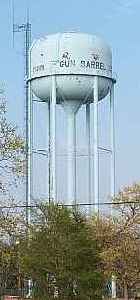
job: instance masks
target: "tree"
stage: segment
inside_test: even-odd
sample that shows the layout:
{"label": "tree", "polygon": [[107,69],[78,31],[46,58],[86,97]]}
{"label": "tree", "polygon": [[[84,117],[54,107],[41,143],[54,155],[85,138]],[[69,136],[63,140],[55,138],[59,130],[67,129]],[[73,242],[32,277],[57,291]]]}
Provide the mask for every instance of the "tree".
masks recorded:
{"label": "tree", "polygon": [[140,184],[136,183],[131,186],[127,186],[120,191],[114,200],[119,205],[115,205],[115,209],[119,212],[121,225],[121,231],[123,232],[122,239],[119,246],[119,252],[121,256],[123,269],[123,273],[120,277],[124,285],[124,290],[125,298],[128,299],[128,289],[136,287],[137,283],[140,283]]}
{"label": "tree", "polygon": [[18,267],[17,256],[17,251],[16,240],[19,233],[19,210],[17,215],[15,210],[13,215],[10,210],[5,210],[2,208],[3,204],[6,206],[8,201],[8,205],[12,208],[14,200],[13,195],[11,198],[11,193],[13,189],[13,184],[17,183],[17,179],[21,175],[23,175],[24,148],[24,141],[17,132],[17,127],[8,122],[7,117],[6,104],[4,100],[0,100],[0,198],[1,202],[0,209],[0,285],[1,291],[10,287],[16,287]]}
{"label": "tree", "polygon": [[125,229],[125,223],[121,223],[123,224],[117,224],[114,229],[112,233],[112,243],[102,252],[102,256],[104,264],[104,268],[105,274],[110,274],[110,276],[115,274],[118,282],[124,287],[124,291],[125,299],[128,299],[128,288],[131,290],[140,279],[139,277],[140,273],[140,242],[137,238],[136,234],[131,227]]}
{"label": "tree", "polygon": [[20,217],[16,215],[11,215],[9,211],[6,212],[8,213],[5,213],[1,212],[0,217],[0,295],[3,295],[5,293],[17,293],[18,288],[22,289],[21,288],[23,284],[23,277],[20,271],[19,262],[19,254],[18,243],[17,243],[19,239],[23,233],[23,225],[21,221],[21,217]]}
{"label": "tree", "polygon": [[118,195],[114,198],[114,202],[118,204],[113,207],[119,212],[120,216],[121,217],[125,219],[126,221],[130,221],[130,220],[135,218],[138,220],[134,223],[139,223],[140,221],[140,184],[136,183],[131,186],[127,186],[123,188],[123,189],[119,191]]}
{"label": "tree", "polygon": [[95,240],[91,238],[90,230],[85,218],[78,213],[76,213],[65,207],[52,204],[48,205],[43,205],[41,208],[41,216],[39,214],[38,225],[33,227],[31,231],[31,239],[27,248],[27,241],[21,244],[21,248],[24,254],[22,258],[22,264],[25,274],[33,279],[35,290],[34,296],[38,299],[54,299],[57,294],[57,299],[75,299],[79,300],[94,299],[101,299],[103,279],[99,270],[100,260],[98,254],[98,249]]}
{"label": "tree", "polygon": [[[8,181],[13,184],[13,178],[15,181],[15,176],[19,176],[19,175],[23,174],[23,170],[24,148],[24,142],[23,140],[17,132],[17,127],[13,125],[9,122],[7,120],[6,107],[6,103],[2,101],[1,103],[0,101],[0,191],[2,194],[6,191],[8,187],[6,184]],[[12,177],[9,176],[12,175]]]}
{"label": "tree", "polygon": [[112,218],[107,218],[103,217],[99,218],[93,218],[92,223],[93,236],[97,236],[96,237],[97,242],[100,247],[100,256],[102,260],[102,269],[105,275],[108,280],[112,275],[116,275],[117,281],[124,287],[124,291],[125,299],[128,299],[128,290],[134,288],[140,280],[140,185],[134,184],[133,186],[125,188],[115,197],[114,202],[119,204],[114,204],[116,212],[116,217]]}

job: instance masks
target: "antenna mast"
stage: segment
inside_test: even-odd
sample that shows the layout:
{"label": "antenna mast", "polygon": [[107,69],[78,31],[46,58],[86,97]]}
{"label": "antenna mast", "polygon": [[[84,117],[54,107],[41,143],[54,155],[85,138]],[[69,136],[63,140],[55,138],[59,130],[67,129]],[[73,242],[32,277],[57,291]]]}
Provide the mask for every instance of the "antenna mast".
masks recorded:
{"label": "antenna mast", "polygon": [[30,76],[30,51],[29,51],[31,43],[31,24],[29,18],[29,9],[27,9],[27,21],[24,23],[20,24],[16,24],[15,22],[14,1],[12,1],[12,5],[13,23],[13,45],[14,47],[15,35],[17,33],[21,33],[21,31],[24,35],[24,51],[25,63],[24,67],[25,93],[25,111],[26,141],[26,218],[27,228],[30,223],[30,215],[31,195],[31,160],[32,146],[31,133],[32,113],[32,99],[31,95],[30,84],[28,80]]}
{"label": "antenna mast", "polygon": [[[17,33],[21,33],[21,31],[24,35],[24,55],[25,61],[24,70],[25,92],[25,117],[26,135],[25,139],[26,139],[26,188],[26,215],[27,233],[28,241],[30,236],[30,231],[29,227],[31,220],[31,215],[30,211],[31,207],[32,183],[31,171],[32,167],[32,95],[31,91],[29,78],[30,78],[30,57],[31,35],[31,25],[29,17],[29,7],[27,10],[27,19],[25,23],[21,24],[16,24],[15,22],[14,1],[15,0],[12,0],[13,25],[13,45],[14,47],[15,34]],[[28,281],[28,296],[30,299],[32,287],[32,282],[30,278]]]}

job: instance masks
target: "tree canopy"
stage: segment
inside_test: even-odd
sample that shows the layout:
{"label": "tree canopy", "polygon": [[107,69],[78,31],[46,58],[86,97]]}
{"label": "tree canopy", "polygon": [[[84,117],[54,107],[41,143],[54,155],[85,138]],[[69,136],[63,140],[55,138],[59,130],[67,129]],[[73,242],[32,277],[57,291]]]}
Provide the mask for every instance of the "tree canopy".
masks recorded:
{"label": "tree canopy", "polygon": [[14,181],[16,176],[23,174],[24,145],[24,141],[21,137],[17,132],[17,127],[7,120],[7,115],[6,104],[3,100],[0,103],[0,192],[3,193],[7,190],[8,186],[8,182],[11,185]]}
{"label": "tree canopy", "polygon": [[13,214],[9,213],[0,215],[0,256],[1,286],[14,286],[17,288],[25,287],[25,281],[30,278],[33,283],[33,297],[36,299],[53,299],[57,294],[57,299],[77,299],[81,300],[100,299],[103,293],[104,285],[110,280],[112,275],[116,275],[117,283],[125,290],[125,299],[128,299],[128,291],[136,288],[140,281],[140,228],[139,191],[139,185],[136,184],[121,191],[114,200],[115,202],[115,213],[113,217],[101,216],[86,217],[79,212],[54,203],[40,205],[32,213],[32,224],[29,229],[30,233],[30,240],[26,235],[26,227],[21,215]]}
{"label": "tree canopy", "polygon": [[120,191],[114,199],[115,204],[114,207],[114,216],[108,217],[93,218],[91,222],[91,227],[93,232],[93,236],[96,237],[97,244],[100,248],[100,255],[102,262],[102,270],[106,278],[110,279],[112,275],[115,275],[118,283],[124,288],[125,299],[128,299],[128,290],[135,289],[137,285],[140,281],[140,184],[134,184],[133,186],[127,187]]}
{"label": "tree canopy", "polygon": [[57,299],[77,299],[81,300],[90,299],[101,299],[101,296],[103,284],[103,279],[100,270],[100,259],[98,253],[98,247],[96,241],[91,238],[90,230],[84,217],[80,214],[76,213],[65,207],[52,204],[50,205],[44,205],[41,207],[42,215],[42,221],[39,226],[32,227],[31,238],[28,248],[22,245],[22,249],[26,249],[22,258],[23,269],[26,274],[31,277],[35,285],[34,293],[41,299],[54,299],[57,293]]}

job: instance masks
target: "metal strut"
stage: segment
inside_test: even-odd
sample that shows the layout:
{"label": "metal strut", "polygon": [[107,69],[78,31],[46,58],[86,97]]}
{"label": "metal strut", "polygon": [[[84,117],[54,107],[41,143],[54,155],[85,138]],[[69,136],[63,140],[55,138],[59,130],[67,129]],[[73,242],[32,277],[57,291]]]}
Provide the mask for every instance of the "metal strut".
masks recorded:
{"label": "metal strut", "polygon": [[89,215],[91,215],[91,136],[90,119],[90,103],[87,103],[86,106],[86,135],[87,139],[88,155],[88,193],[89,209]]}
{"label": "metal strut", "polygon": [[50,139],[50,197],[52,201],[56,201],[56,79],[55,75],[53,76],[52,77],[52,85],[50,101]]}
{"label": "metal strut", "polygon": [[94,195],[95,209],[95,213],[98,214],[99,214],[99,162],[98,139],[98,102],[99,98],[98,93],[98,76],[95,76],[94,79],[94,90],[93,94],[94,102]]}

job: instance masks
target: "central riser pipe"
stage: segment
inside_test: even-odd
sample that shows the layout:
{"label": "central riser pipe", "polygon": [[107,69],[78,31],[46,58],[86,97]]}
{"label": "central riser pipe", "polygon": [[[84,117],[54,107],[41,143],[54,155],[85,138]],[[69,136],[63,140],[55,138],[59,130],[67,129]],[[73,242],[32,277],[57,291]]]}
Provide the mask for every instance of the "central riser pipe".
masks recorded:
{"label": "central riser pipe", "polygon": [[77,201],[76,196],[76,115],[82,103],[83,102],[79,101],[70,100],[68,101],[64,101],[62,105],[66,115],[67,123],[67,203],[72,205],[76,205]]}
{"label": "central riser pipe", "polygon": [[76,133],[75,118],[75,114],[73,113],[68,113],[67,116],[67,188],[68,204],[75,204],[76,202],[76,165],[75,161],[76,151]]}

